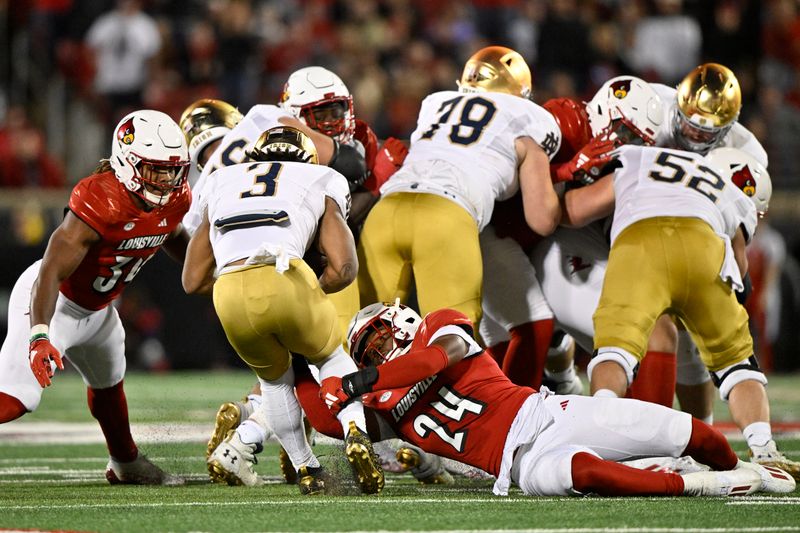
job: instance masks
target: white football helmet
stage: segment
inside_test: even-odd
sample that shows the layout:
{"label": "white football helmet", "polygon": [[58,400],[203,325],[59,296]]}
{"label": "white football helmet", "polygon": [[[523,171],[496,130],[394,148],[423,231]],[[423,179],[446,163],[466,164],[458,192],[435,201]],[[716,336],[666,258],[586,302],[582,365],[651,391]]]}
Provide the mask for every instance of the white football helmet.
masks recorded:
{"label": "white football helmet", "polygon": [[641,144],[654,145],[657,133],[663,120],[663,112],[661,99],[652,87],[642,79],[632,76],[618,76],[607,81],[586,105],[586,109],[589,119],[593,137],[606,131],[613,132],[625,144]]}
{"label": "white football helmet", "polygon": [[723,176],[731,181],[749,197],[755,206],[759,217],[763,217],[767,213],[772,192],[771,180],[766,168],[752,156],[743,150],[729,147],[722,147],[711,150],[705,158],[713,166],[724,171]]}
{"label": "white football helmet", "polygon": [[112,143],[110,164],[120,182],[130,191],[144,199],[147,203],[157,206],[165,205],[169,200],[172,192],[183,186],[190,163],[185,136],[178,125],[167,115],[161,112],[152,110],[139,110],[126,115],[116,127]]}
{"label": "white football helmet", "polygon": [[[409,350],[414,337],[422,321],[421,317],[411,308],[399,303],[399,299],[392,305],[381,303],[374,303],[360,310],[353,318],[348,326],[347,343],[349,353],[359,367],[376,366],[394,359],[404,354]],[[391,339],[390,347],[384,345]]]}
{"label": "white football helmet", "polygon": [[280,100],[279,105],[312,129],[319,131],[341,143],[348,143],[352,140],[355,130],[355,119],[352,96],[345,84],[336,74],[322,67],[314,66],[300,69],[291,74],[284,87]]}

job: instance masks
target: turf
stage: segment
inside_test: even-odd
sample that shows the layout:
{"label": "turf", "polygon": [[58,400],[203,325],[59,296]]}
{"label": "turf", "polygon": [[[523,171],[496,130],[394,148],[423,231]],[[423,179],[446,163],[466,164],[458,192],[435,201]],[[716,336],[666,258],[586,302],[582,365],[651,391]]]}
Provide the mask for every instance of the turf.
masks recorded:
{"label": "turf", "polygon": [[[0,529],[95,531],[119,532],[188,531],[250,532],[255,531],[543,530],[552,531],[800,531],[800,490],[784,497],[762,496],[726,500],[697,498],[633,499],[583,498],[528,498],[513,490],[508,499],[491,496],[491,482],[458,478],[455,486],[420,486],[408,475],[389,474],[383,494],[376,496],[301,497],[296,487],[285,484],[280,480],[276,444],[267,445],[256,468],[269,481],[261,488],[215,486],[206,482],[203,441],[179,442],[152,440],[143,442],[140,447],[158,464],[189,479],[189,485],[178,487],[109,487],[102,476],[107,459],[103,444],[21,443],[9,433],[0,433]],[[253,384],[249,373],[131,374],[126,380],[132,423],[187,424],[209,425],[219,402],[241,396]],[[24,432],[31,422],[89,422],[82,385],[76,375],[64,374],[46,394],[39,411],[7,427]],[[799,414],[798,377],[774,378],[771,390],[776,418],[795,422]],[[338,446],[319,444],[314,447],[326,465],[343,475],[347,472]],[[790,457],[800,459],[800,440],[786,436],[779,441]],[[745,450],[742,441],[733,441],[738,452]],[[724,405],[717,416],[725,418]]]}

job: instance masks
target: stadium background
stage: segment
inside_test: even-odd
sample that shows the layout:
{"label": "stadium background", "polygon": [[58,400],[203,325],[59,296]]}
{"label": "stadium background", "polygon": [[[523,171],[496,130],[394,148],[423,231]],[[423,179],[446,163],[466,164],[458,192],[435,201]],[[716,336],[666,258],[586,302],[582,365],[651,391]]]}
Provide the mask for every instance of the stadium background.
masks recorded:
{"label": "stadium background", "polygon": [[[163,0],[0,0],[0,242],[0,333],[4,338],[8,295],[18,275],[43,252],[49,234],[60,221],[71,186],[92,171],[98,159],[108,156],[112,126],[129,110],[142,107],[163,110],[177,120],[185,107],[199,97],[219,97],[246,111],[252,104],[276,102],[286,78],[294,69],[318,63],[338,73],[354,95],[356,115],[371,124],[380,138],[410,136],[421,100],[432,91],[453,88],[465,60],[482,45],[501,44],[517,49],[533,68],[535,101],[541,103],[555,95],[588,99],[605,80],[625,72],[674,86],[695,65],[712,60],[733,68],[743,89],[742,123],[754,132],[769,153],[769,168],[775,191],[768,222],[761,225],[750,257],[756,292],[750,308],[761,363],[776,372],[799,369],[800,313],[800,107],[800,2],[793,0],[595,0],[438,0],[189,0],[178,2]],[[177,266],[160,254],[140,273],[118,306],[126,326],[129,366],[154,370],[242,366],[226,342],[208,299],[183,295]]]}

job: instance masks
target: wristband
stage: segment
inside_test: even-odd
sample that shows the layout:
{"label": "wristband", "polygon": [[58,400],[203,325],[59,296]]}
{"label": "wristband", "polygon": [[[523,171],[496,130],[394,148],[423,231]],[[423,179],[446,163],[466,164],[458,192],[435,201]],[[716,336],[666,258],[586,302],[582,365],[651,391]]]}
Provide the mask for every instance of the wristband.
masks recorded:
{"label": "wristband", "polygon": [[378,368],[371,366],[357,372],[346,375],[342,377],[342,389],[349,398],[356,398],[367,393],[372,392],[372,387],[378,378]]}
{"label": "wristband", "polygon": [[30,331],[31,335],[29,343],[32,343],[40,339],[49,339],[48,331],[49,333],[49,328],[47,324],[38,324],[33,326],[32,326]]}

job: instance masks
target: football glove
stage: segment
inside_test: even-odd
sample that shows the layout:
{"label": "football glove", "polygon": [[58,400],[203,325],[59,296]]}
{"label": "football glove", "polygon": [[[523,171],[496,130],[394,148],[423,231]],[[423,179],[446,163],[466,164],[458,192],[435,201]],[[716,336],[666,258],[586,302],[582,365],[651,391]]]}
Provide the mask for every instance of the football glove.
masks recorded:
{"label": "football glove", "polygon": [[603,167],[613,160],[612,151],[616,148],[617,142],[605,136],[598,136],[589,141],[569,162],[563,164],[557,168],[554,177],[554,182],[579,181],[590,183],[600,176]]}
{"label": "football glove", "polygon": [[332,376],[321,381],[319,392],[319,396],[325,403],[334,415],[337,415],[344,406],[351,401],[351,397],[347,395],[343,389],[342,377]]}
{"label": "football glove", "polygon": [[51,343],[48,337],[40,337],[31,342],[29,348],[29,359],[31,370],[42,388],[44,388],[51,385],[51,379],[53,376],[56,368],[63,370],[64,367],[60,353]]}
{"label": "football glove", "polygon": [[396,138],[391,137],[383,141],[385,142],[375,158],[375,163],[372,170],[378,188],[390,178],[402,165],[408,153],[408,149],[404,143]]}

